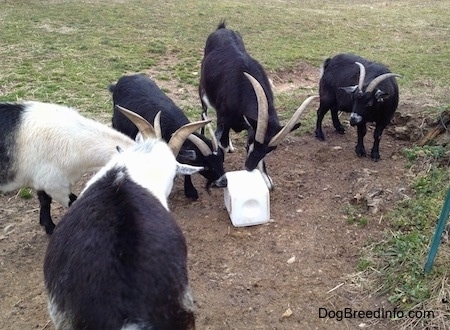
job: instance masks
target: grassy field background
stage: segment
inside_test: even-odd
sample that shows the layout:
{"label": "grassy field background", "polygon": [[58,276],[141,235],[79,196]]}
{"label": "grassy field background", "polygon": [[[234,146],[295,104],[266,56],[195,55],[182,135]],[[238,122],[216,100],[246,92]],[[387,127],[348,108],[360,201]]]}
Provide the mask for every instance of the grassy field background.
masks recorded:
{"label": "grassy field background", "polygon": [[[449,21],[450,1],[422,1],[416,0],[394,1],[311,1],[273,1],[225,0],[220,2],[197,0],[193,1],[117,0],[67,1],[26,1],[0,0],[0,101],[35,100],[64,104],[77,107],[88,116],[109,119],[111,115],[111,99],[106,86],[125,73],[153,69],[159,79],[177,82],[173,88],[196,87],[199,79],[199,70],[205,40],[223,18],[227,20],[228,26],[240,32],[250,54],[259,60],[269,71],[274,73],[294,69],[301,62],[318,68],[324,59],[341,52],[351,52],[388,65],[392,71],[400,74],[401,102],[416,103],[416,115],[435,117],[443,111],[450,109],[450,26]],[[447,267],[449,259],[444,259],[431,275],[425,276],[421,270],[422,264],[435,223],[428,220],[438,218],[449,180],[448,163],[443,166],[438,162],[449,149],[449,145],[406,150],[405,154],[418,171],[414,187],[417,194],[415,198],[399,206],[391,217],[397,221],[383,242],[378,242],[368,247],[361,260],[361,271],[383,285],[383,290],[393,303],[410,308],[422,303],[424,309],[440,309],[444,316],[439,322],[448,327],[449,308],[437,303],[444,296],[450,297]],[[279,108],[294,109],[299,100],[293,100],[292,95],[318,92],[314,89],[276,96]],[[186,108],[190,117],[198,118],[200,102]],[[390,263],[386,266],[385,257],[390,255]],[[448,254],[441,254],[440,258],[448,258]],[[415,299],[403,300],[407,296]]]}
{"label": "grassy field background", "polygon": [[[0,17],[0,71],[0,99],[6,101],[20,99],[36,99],[44,101],[68,103],[90,112],[105,111],[109,106],[109,98],[105,86],[125,72],[143,70],[151,67],[158,68],[167,79],[178,79],[181,84],[196,85],[203,47],[207,35],[214,30],[220,20],[226,19],[230,27],[240,31],[250,53],[269,70],[290,69],[300,62],[306,62],[318,67],[325,58],[340,52],[353,52],[387,64],[394,71],[402,75],[400,85],[418,98],[433,92],[438,104],[448,104],[450,76],[444,72],[450,61],[450,43],[448,23],[449,1],[436,1],[431,4],[421,1],[396,1],[390,2],[368,1],[257,1],[223,1],[219,3],[208,1],[100,1],[2,1]],[[170,66],[159,67],[167,57],[174,59]]]}

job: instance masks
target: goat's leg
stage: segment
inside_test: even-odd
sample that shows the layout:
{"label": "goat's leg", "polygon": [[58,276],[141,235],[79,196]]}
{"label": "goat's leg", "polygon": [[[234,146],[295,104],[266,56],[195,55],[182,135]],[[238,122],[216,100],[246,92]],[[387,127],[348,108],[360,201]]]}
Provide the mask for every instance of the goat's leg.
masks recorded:
{"label": "goat's leg", "polygon": [[[202,108],[202,112],[200,120],[204,120],[205,116],[207,117],[207,112],[209,107],[212,107],[203,88],[200,85],[199,87],[199,94],[201,102]],[[204,125],[201,129],[201,134],[204,135],[205,133],[205,127]]]}
{"label": "goat's leg", "polygon": [[322,128],[322,122],[325,115],[328,112],[329,108],[324,106],[321,104],[317,110],[317,119],[316,123],[315,136],[318,140],[323,141],[325,140],[324,134]]}
{"label": "goat's leg", "polygon": [[232,146],[231,141],[229,134],[230,128],[225,126],[224,124],[219,124],[218,122],[217,128],[215,133],[216,137],[219,142],[219,147],[223,149],[225,153],[230,152],[234,152],[235,148]]}
{"label": "goat's leg", "polygon": [[45,191],[41,190],[36,192],[37,193],[40,205],[40,224],[44,227],[47,234],[52,234],[55,227],[55,225],[52,220],[50,210],[52,199]]}
{"label": "goat's leg", "polygon": [[338,133],[340,134],[344,134],[345,133],[345,129],[341,123],[339,119],[338,113],[338,109],[337,108],[333,108],[332,110],[331,108],[331,114],[333,125]]}
{"label": "goat's leg", "polygon": [[192,182],[192,179],[190,175],[185,175],[184,178],[184,189],[185,195],[186,197],[191,199],[196,200],[199,198],[198,192],[194,186]]}
{"label": "goat's leg", "polygon": [[[207,105],[203,103],[203,100],[202,103],[202,110],[203,108],[200,120],[204,120],[205,117],[207,117],[207,113],[208,109]],[[205,133],[205,126],[202,126],[201,129],[201,134],[204,135]]]}
{"label": "goat's leg", "polygon": [[274,185],[272,180],[270,176],[267,173],[266,167],[265,164],[264,159],[263,159],[258,163],[257,168],[261,173],[262,176],[265,182],[267,187],[268,187],[269,191],[271,191],[274,189]]}
{"label": "goat's leg", "polygon": [[386,126],[387,125],[378,125],[377,123],[374,133],[374,139],[373,146],[371,152],[371,159],[376,162],[380,159],[379,148],[381,137],[383,131]]}
{"label": "goat's leg", "polygon": [[67,205],[71,206],[73,203],[74,202],[77,200],[77,196],[75,194],[71,193],[70,192],[69,199],[69,204]]}
{"label": "goat's leg", "polygon": [[366,156],[366,152],[363,141],[367,131],[366,124],[365,122],[362,122],[357,125],[357,144],[355,148],[355,153],[356,151],[357,156],[361,157],[365,157]]}

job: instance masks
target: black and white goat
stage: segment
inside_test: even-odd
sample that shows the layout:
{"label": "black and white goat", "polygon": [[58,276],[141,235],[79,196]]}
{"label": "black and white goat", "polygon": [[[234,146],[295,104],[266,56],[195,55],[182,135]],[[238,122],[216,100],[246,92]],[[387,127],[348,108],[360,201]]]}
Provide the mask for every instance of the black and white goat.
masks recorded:
{"label": "black and white goat", "polygon": [[367,131],[366,122],[375,122],[374,139],[371,155],[372,160],[376,161],[380,160],[379,147],[380,140],[383,131],[390,122],[397,108],[399,100],[399,92],[397,83],[395,79],[399,75],[392,73],[385,65],[373,62],[359,56],[351,54],[340,54],[326,60],[323,64],[319,88],[320,104],[317,113],[317,118],[315,134],[319,140],[324,140],[324,134],[322,130],[322,121],[326,113],[330,110],[334,127],[338,133],[343,134],[345,130],[338,118],[338,111],[351,112],[350,121],[350,126],[357,126],[358,141],[355,150],[358,157],[367,156],[363,141]]}
{"label": "black and white goat", "polygon": [[75,110],[61,105],[37,102],[25,102],[21,103],[0,103],[0,191],[10,191],[24,187],[30,187],[37,191],[40,204],[40,223],[45,229],[48,234],[52,233],[55,226],[52,220],[50,210],[52,199],[56,200],[64,206],[69,206],[76,200],[76,196],[71,192],[72,186],[86,173],[98,170],[106,164],[117,152],[117,147],[128,149],[137,143],[127,136],[105,125],[82,116]]}
{"label": "black and white goat", "polygon": [[[139,118],[143,141],[113,157],[87,184],[77,200],[60,221],[49,241],[44,263],[44,273],[49,312],[56,329],[129,329],[195,329],[195,323],[192,298],[188,281],[186,241],[183,234],[169,210],[167,199],[170,193],[176,173],[191,173],[202,169],[177,163],[176,158],[166,143],[156,137],[151,125]],[[126,114],[135,121],[134,115],[131,111]]]}
{"label": "black and white goat", "polygon": [[[116,104],[133,111],[152,123],[156,114],[161,111],[161,125],[162,137],[167,141],[171,138],[172,134],[180,127],[189,123],[190,121],[181,109],[158,87],[156,83],[146,76],[142,74],[136,74],[123,76],[118,80],[116,84],[110,84],[109,89],[112,94],[114,109],[112,121],[112,127],[134,139],[139,132],[134,125],[128,120],[124,116],[121,112],[117,110]],[[211,141],[202,134],[195,132],[184,142],[177,159],[181,162],[197,166],[201,166],[205,168],[199,173],[207,179],[206,187],[226,187],[227,181],[223,165],[224,158],[223,150],[219,149],[217,141],[213,133]],[[190,175],[186,175],[184,182],[184,190],[187,197],[194,199],[198,199],[198,193],[192,182]]]}
{"label": "black and white goat", "polygon": [[215,31],[208,36],[204,50],[204,55],[201,66],[201,75],[199,89],[204,114],[210,106],[216,110],[217,118],[217,129],[215,133],[221,147],[227,151],[233,151],[230,143],[229,132],[231,128],[236,132],[248,130],[247,149],[247,154],[245,166],[248,171],[258,168],[261,172],[269,189],[273,189],[273,182],[266,172],[264,161],[264,157],[278,146],[287,134],[298,128],[300,124],[296,123],[300,115],[315,96],[308,98],[294,114],[285,127],[281,126],[274,105],[274,100],[270,82],[261,64],[247,53],[241,36],[233,30],[226,28],[225,22],[221,22]]}

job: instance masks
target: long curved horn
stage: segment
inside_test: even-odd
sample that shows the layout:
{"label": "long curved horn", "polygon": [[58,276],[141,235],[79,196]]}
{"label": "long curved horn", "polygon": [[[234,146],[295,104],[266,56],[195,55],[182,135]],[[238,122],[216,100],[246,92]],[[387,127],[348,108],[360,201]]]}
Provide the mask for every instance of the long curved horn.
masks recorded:
{"label": "long curved horn", "polygon": [[278,145],[292,129],[295,125],[299,118],[302,113],[310,103],[313,100],[319,97],[319,95],[314,95],[307,98],[295,112],[286,125],[274,136],[273,136],[268,145],[269,147],[273,147]]}
{"label": "long curved horn", "polygon": [[150,123],[142,117],[134,112],[124,108],[119,105],[115,106],[130,120],[135,124],[142,136],[143,140],[149,139],[152,138],[158,138],[156,131]]}
{"label": "long curved horn", "polygon": [[263,145],[264,142],[268,124],[268,101],[265,93],[262,87],[258,81],[252,76],[244,71],[244,75],[248,78],[254,89],[257,98],[258,106],[258,115],[257,126],[255,136],[255,140]]}
{"label": "long curved horn", "polygon": [[210,120],[205,120],[203,121],[199,121],[187,124],[181,127],[176,131],[173,134],[168,143],[168,144],[175,156],[177,156],[180,150],[182,145],[189,135],[198,129],[204,126],[210,122]]}
{"label": "long curved horn", "polygon": [[197,146],[197,147],[200,151],[205,157],[211,155],[212,153],[212,151],[206,143],[200,138],[193,134],[191,134],[186,138],[188,139]]}
{"label": "long curved horn", "polygon": [[[215,152],[218,152],[219,147],[218,146],[218,141],[215,135],[215,133],[212,127],[211,123],[210,123],[206,125],[207,128],[211,137],[211,139],[213,150],[211,151]],[[202,117],[204,120],[208,120],[207,115],[206,113],[202,113]]]}
{"label": "long curved horn", "polygon": [[161,111],[159,111],[156,115],[154,119],[154,129],[157,136],[158,137],[162,139],[161,121]]}
{"label": "long curved horn", "polygon": [[372,92],[379,83],[388,78],[393,77],[401,77],[400,75],[393,73],[386,73],[381,75],[380,75],[375,78],[371,81],[366,89],[366,92]]}
{"label": "long curved horn", "polygon": [[363,86],[366,73],[366,72],[365,68],[363,64],[359,62],[355,62],[359,67],[360,68],[360,72],[358,85],[359,91],[361,91],[363,90]]}

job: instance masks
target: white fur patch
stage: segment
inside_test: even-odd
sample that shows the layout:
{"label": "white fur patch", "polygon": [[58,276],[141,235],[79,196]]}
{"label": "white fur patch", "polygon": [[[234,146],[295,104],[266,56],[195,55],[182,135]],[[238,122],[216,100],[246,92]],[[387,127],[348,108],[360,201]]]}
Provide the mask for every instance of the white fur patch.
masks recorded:
{"label": "white fur patch", "polygon": [[205,103],[208,108],[213,108],[213,107],[210,102],[206,94],[204,94],[203,96],[202,94],[202,99],[204,103]]}
{"label": "white fur patch", "polygon": [[73,329],[73,321],[71,317],[69,316],[67,312],[62,312],[54,302],[53,298],[49,296],[48,301],[48,311],[56,330],[66,330]]}
{"label": "white fur patch", "polygon": [[69,205],[69,196],[72,186],[80,179],[83,174],[97,170],[103,166],[117,153],[116,146],[119,145],[125,149],[135,144],[133,140],[105,125],[82,116],[75,110],[61,105],[37,102],[24,102],[26,109],[17,137],[17,162],[18,166],[16,180],[3,189],[12,190],[27,186],[31,187],[37,190],[44,190],[54,199],[65,206]]}
{"label": "white fur patch", "polygon": [[[113,168],[126,168],[127,175],[135,182],[151,192],[161,203],[168,210],[168,204],[167,199],[172,189],[174,179],[177,169],[177,162],[171,150],[166,143],[161,140],[147,140],[142,143],[136,144],[135,146],[115,155],[113,159],[105,166],[86,184],[85,188],[80,195],[84,193],[88,187],[104,176],[107,172]],[[126,173],[119,171],[119,176],[115,179],[120,181]]]}

